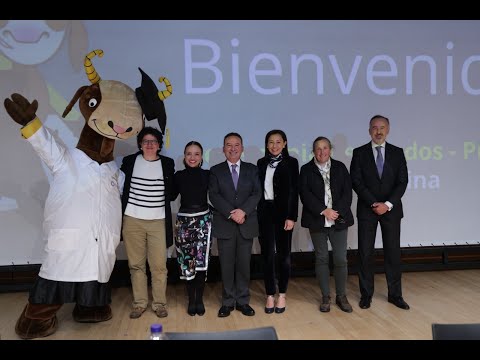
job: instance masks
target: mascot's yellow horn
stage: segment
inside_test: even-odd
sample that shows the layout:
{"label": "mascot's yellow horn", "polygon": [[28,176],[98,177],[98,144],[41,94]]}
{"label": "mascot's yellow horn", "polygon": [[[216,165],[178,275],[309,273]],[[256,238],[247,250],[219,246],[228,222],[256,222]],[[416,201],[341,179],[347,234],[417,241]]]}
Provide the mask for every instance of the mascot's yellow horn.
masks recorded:
{"label": "mascot's yellow horn", "polygon": [[92,84],[94,84],[98,83],[101,79],[101,78],[96,71],[91,60],[91,59],[97,55],[99,57],[103,57],[104,52],[103,51],[103,50],[98,49],[92,51],[86,55],[84,62],[84,67],[88,78]]}
{"label": "mascot's yellow horn", "polygon": [[160,83],[164,82],[166,86],[166,90],[159,91],[158,94],[159,98],[163,101],[164,100],[172,94],[172,86],[169,80],[165,77],[160,77],[159,80]]}

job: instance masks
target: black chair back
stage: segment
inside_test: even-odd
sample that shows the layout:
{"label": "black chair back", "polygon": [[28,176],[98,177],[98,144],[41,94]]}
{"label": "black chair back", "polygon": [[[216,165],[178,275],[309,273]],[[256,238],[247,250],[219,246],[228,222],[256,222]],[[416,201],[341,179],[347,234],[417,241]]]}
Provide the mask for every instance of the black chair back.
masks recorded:
{"label": "black chair back", "polygon": [[480,340],[480,324],[432,324],[432,334],[433,340]]}
{"label": "black chair back", "polygon": [[257,328],[238,330],[219,332],[166,332],[167,335],[170,340],[278,340],[277,333],[273,327],[264,327],[260,328]]}

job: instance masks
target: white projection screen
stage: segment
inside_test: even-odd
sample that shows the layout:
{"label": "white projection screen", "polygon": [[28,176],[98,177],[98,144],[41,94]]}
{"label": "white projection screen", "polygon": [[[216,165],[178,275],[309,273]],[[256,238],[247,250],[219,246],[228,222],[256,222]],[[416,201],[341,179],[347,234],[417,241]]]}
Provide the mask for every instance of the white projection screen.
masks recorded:
{"label": "white projection screen", "polygon": [[[65,120],[60,116],[78,88],[89,83],[83,69],[83,57],[93,49],[105,50],[102,58],[94,57],[93,62],[102,79],[120,80],[135,89],[140,83],[139,66],[154,79],[165,75],[173,84],[173,95],[165,101],[169,142],[162,153],[175,159],[177,170],[182,168],[183,145],[192,140],[198,140],[204,147],[204,169],[224,160],[222,148],[224,134],[233,131],[240,133],[244,140],[244,160],[255,163],[264,153],[264,134],[277,127],[287,133],[290,152],[303,165],[312,158],[312,142],[318,136],[327,136],[334,145],[333,157],[350,166],[352,149],[369,142],[368,123],[373,115],[380,114],[390,118],[391,126],[388,142],[404,148],[409,172],[409,184],[403,199],[405,216],[402,223],[401,247],[479,244],[480,237],[475,224],[480,218],[478,182],[480,178],[480,21],[344,21],[332,20],[310,21],[200,21],[0,20],[0,85],[2,101],[15,91],[39,102],[38,117],[68,146],[75,147],[84,121],[77,107]],[[28,143],[20,137],[19,125],[12,121],[1,105],[0,114],[0,265],[42,263],[44,241],[42,235],[43,207],[49,188],[50,175]],[[294,252],[313,250],[307,229],[300,227],[300,217],[295,227],[292,248]],[[136,151],[135,139],[116,143],[115,156],[120,165],[121,157]],[[349,248],[357,249],[357,224],[349,229]],[[118,259],[126,259],[122,243],[118,249]],[[381,247],[380,229],[375,247]],[[259,245],[255,240],[253,252],[259,253]],[[356,194],[351,208],[355,216]],[[172,204],[174,213],[178,210],[178,201]],[[176,256],[172,246],[168,256]]]}

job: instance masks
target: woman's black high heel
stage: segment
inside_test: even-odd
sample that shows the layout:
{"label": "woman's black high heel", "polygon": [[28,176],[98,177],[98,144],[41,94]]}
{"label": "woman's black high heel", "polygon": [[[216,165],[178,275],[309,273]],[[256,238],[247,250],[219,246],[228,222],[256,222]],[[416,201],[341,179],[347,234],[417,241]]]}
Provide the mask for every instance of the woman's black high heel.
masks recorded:
{"label": "woman's black high heel", "polygon": [[[265,306],[265,310],[264,308],[266,314],[272,314],[274,312],[275,308],[276,307],[269,307]],[[268,303],[268,299],[271,298],[273,299],[275,297],[272,295],[267,295],[267,301]]]}
{"label": "woman's black high heel", "polygon": [[[286,309],[286,305],[283,307],[279,307],[275,306],[275,310],[274,308],[275,313],[279,314],[284,312]],[[281,298],[285,299],[286,298],[286,294],[279,294],[279,299]],[[278,303],[278,300],[277,301]]]}

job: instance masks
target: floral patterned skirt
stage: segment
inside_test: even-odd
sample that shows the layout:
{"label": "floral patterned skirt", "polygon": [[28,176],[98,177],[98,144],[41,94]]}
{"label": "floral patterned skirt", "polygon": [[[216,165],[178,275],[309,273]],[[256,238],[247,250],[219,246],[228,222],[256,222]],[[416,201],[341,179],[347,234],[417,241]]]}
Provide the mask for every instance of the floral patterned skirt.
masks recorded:
{"label": "floral patterned skirt", "polygon": [[177,260],[180,267],[180,278],[187,280],[195,279],[196,271],[207,271],[211,245],[211,236],[212,214],[210,210],[206,210],[201,212],[189,214],[190,213],[178,213],[175,228],[175,243],[177,254]]}

